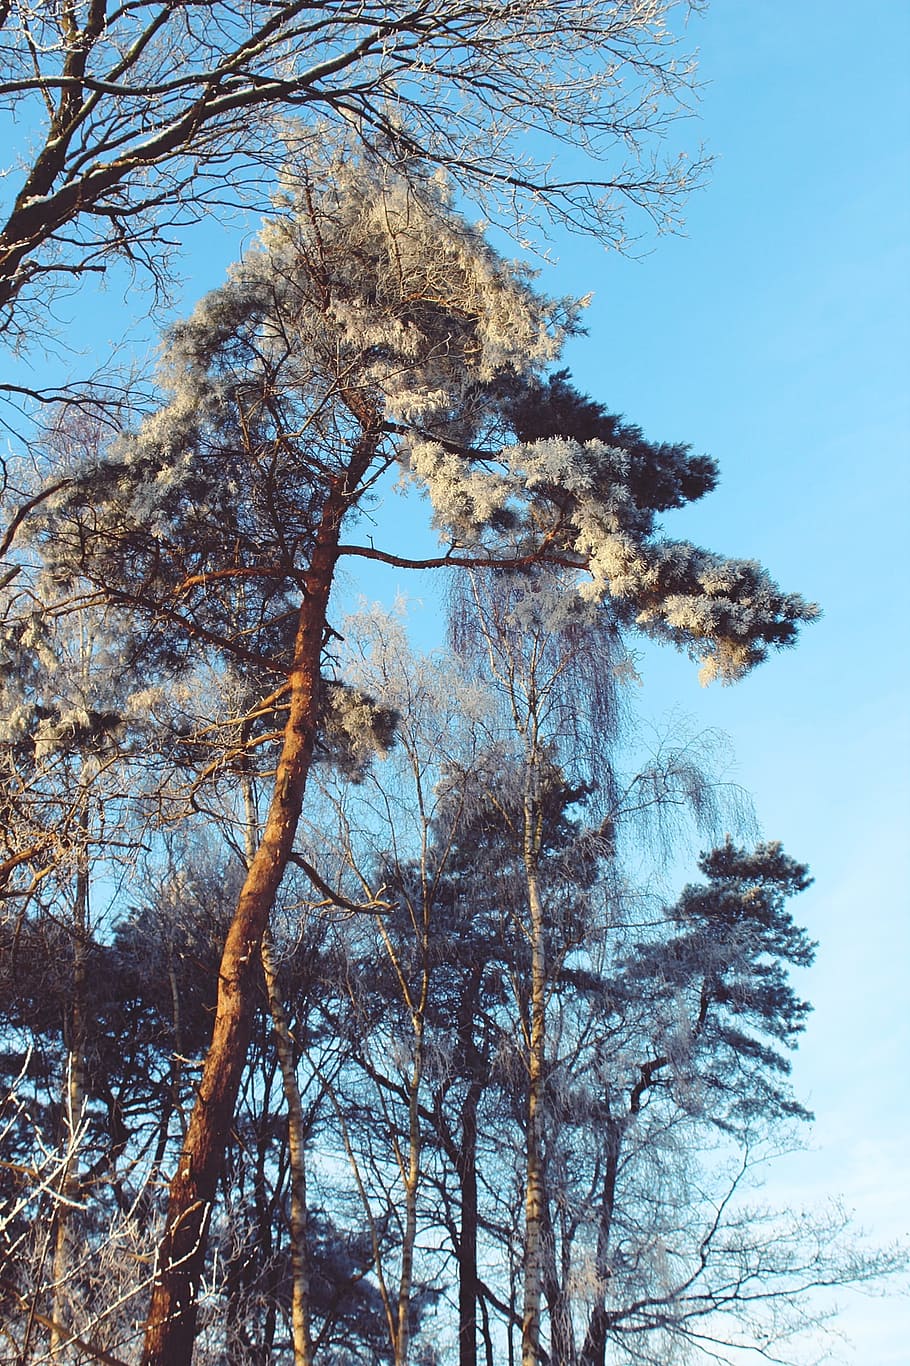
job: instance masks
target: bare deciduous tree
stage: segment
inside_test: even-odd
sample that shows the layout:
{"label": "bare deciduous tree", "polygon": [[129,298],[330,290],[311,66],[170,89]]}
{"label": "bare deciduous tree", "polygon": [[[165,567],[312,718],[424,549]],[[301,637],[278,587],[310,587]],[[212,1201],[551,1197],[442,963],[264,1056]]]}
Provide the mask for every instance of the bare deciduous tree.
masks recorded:
{"label": "bare deciduous tree", "polygon": [[[682,158],[663,165],[656,152],[661,136],[692,94],[693,71],[670,26],[677,0],[417,0],[411,4],[247,0],[242,7],[224,0],[162,0],[137,6],[102,0],[4,0],[0,7],[0,108],[24,131],[16,160],[7,168],[10,192],[0,236],[0,314],[5,328],[21,336],[55,293],[118,257],[151,270],[158,287],[166,287],[168,258],[179,226],[226,207],[251,202],[263,209],[275,184],[277,142],[304,146],[320,120],[353,129],[365,146],[424,157],[509,214],[513,225],[540,211],[613,241],[622,240],[625,208],[632,203],[662,221],[672,216],[700,167]],[[552,157],[561,146],[586,155],[580,172],[560,171]]]}

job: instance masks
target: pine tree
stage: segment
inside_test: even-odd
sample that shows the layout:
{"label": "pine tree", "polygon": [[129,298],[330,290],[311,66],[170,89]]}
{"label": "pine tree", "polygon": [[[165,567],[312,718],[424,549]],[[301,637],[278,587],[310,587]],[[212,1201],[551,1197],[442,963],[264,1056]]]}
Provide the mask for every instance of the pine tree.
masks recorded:
{"label": "pine tree", "polygon": [[[535,394],[576,314],[573,306],[542,299],[456,214],[442,189],[412,164],[406,178],[340,152],[320,174],[313,172],[233,273],[169,338],[162,382],[172,394],[160,409],[48,500],[44,549],[57,576],[78,575],[143,624],[149,654],[177,668],[204,653],[267,680],[246,719],[272,715],[281,743],[270,804],[225,943],[213,1039],[177,1173],[148,1328],[146,1360],[171,1365],[189,1359],[207,1223],[250,1037],[262,937],[293,847],[325,693],[320,667],[330,637],[329,604],[336,566],[346,555],[420,567],[527,566],[546,561],[578,573],[583,604],[607,603],[610,617],[700,655],[706,672],[734,679],[793,638],[816,609],[777,588],[758,564],[728,559],[660,536],[657,515],[709,487],[709,466],[682,447],[667,448],[630,450],[573,433],[521,440],[515,391]],[[397,463],[429,495],[447,550],[423,562],[343,539],[343,532],[385,471]],[[238,623],[233,604],[241,587],[247,607]]]}

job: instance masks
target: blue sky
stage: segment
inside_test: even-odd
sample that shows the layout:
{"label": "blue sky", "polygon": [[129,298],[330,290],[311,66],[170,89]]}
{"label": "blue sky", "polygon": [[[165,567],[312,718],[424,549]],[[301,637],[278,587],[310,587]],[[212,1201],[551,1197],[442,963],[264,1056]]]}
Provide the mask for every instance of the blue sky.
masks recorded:
{"label": "blue sky", "polygon": [[[800,986],[816,1007],[794,1066],[796,1091],[817,1113],[807,1152],[770,1170],[764,1196],[785,1207],[839,1194],[874,1239],[910,1236],[908,1055],[910,757],[907,539],[910,340],[910,93],[906,74],[910,5],[877,0],[862,15],[846,3],[718,2],[688,28],[700,49],[701,121],[679,131],[693,143],[702,137],[716,159],[709,186],[690,201],[685,236],[642,239],[637,259],[622,258],[581,240],[557,240],[539,285],[552,294],[595,292],[587,317],[588,336],[573,343],[566,356],[579,384],[658,438],[684,439],[719,459],[722,480],[716,493],[672,520],[672,530],[720,551],[761,559],[784,586],[820,602],[826,615],[799,642],[736,687],[700,689],[692,663],[663,649],[646,651],[638,709],[659,724],[668,710],[680,707],[696,727],[721,727],[733,741],[737,779],[753,794],[764,834],[810,865],[817,882],[795,908],[820,944],[817,963]],[[833,1344],[831,1361],[859,1366],[907,1366],[906,1300],[843,1296],[842,1324],[854,1342]],[[416,576],[377,575],[351,586],[369,596],[427,592]],[[420,639],[432,639],[437,609],[431,596],[416,617]]]}
{"label": "blue sky", "polygon": [[[880,1239],[910,1234],[907,962],[910,957],[908,727],[908,437],[910,433],[910,101],[905,57],[910,46],[910,6],[881,0],[866,7],[802,2],[716,5],[689,28],[700,47],[702,132],[717,159],[709,187],[690,202],[686,238],[661,239],[636,263],[575,243],[558,270],[560,289],[595,292],[586,340],[573,344],[569,358],[579,382],[658,437],[687,439],[720,461],[721,486],[698,507],[677,515],[673,529],[721,551],[761,558],[783,585],[822,603],[826,617],[805,631],[796,651],[778,655],[736,688],[699,690],[688,662],[649,652],[640,704],[651,715],[678,704],[701,726],[720,725],[733,739],[739,780],[754,794],[764,832],[811,866],[817,883],[794,907],[820,944],[817,964],[801,986],[816,1007],[794,1068],[797,1090],[817,1112],[810,1155],[784,1163],[765,1189],[769,1200],[798,1203],[812,1192],[842,1194],[861,1224]],[[907,1366],[907,1302],[842,1299],[855,1350],[835,1344],[832,1360],[862,1366]]]}
{"label": "blue sky", "polygon": [[[731,737],[738,779],[753,795],[764,834],[810,865],[817,882],[793,907],[819,942],[818,961],[799,986],[816,1007],[793,1069],[797,1093],[817,1112],[807,1152],[769,1171],[764,1197],[787,1208],[838,1194],[875,1240],[910,1236],[908,1057],[910,1053],[910,927],[908,650],[908,438],[910,434],[910,94],[905,56],[910,49],[910,5],[877,0],[862,12],[844,3],[718,3],[688,28],[700,49],[701,119],[685,136],[703,139],[716,158],[709,186],[690,201],[685,236],[642,240],[638,259],[624,259],[580,240],[559,241],[539,283],[549,293],[595,294],[587,316],[588,336],[571,344],[567,358],[580,385],[658,438],[684,439],[717,457],[722,471],[719,490],[670,521],[674,532],[727,553],[761,559],[782,585],[821,603],[825,618],[804,631],[801,641],[734,687],[700,689],[692,663],[658,649],[646,651],[638,709],[656,721],[680,707],[696,727],[720,727]],[[890,1294],[883,1300],[843,1295],[841,1324],[854,1343],[833,1342],[830,1361],[859,1366],[908,1366],[907,1301]],[[411,580],[387,578],[382,588],[421,593]]]}
{"label": "blue sky", "polygon": [[[844,1],[718,0],[687,32],[700,49],[701,122],[683,131],[717,157],[709,186],[690,201],[685,236],[643,239],[638,260],[622,258],[581,240],[557,240],[540,286],[551,294],[594,292],[586,338],[573,342],[566,357],[579,384],[658,438],[684,439],[719,459],[721,488],[671,521],[672,531],[730,554],[760,558],[782,584],[822,603],[826,617],[806,630],[796,650],[775,657],[737,687],[699,689],[693,665],[664,651],[646,651],[638,708],[654,720],[678,706],[700,727],[720,727],[732,737],[739,781],[753,793],[764,832],[810,865],[817,881],[796,907],[820,945],[818,963],[801,987],[817,1006],[795,1065],[796,1091],[818,1114],[807,1156],[788,1159],[765,1188],[768,1200],[793,1205],[812,1195],[840,1194],[877,1239],[910,1235],[908,1164],[910,1017],[908,1006],[910,761],[907,532],[910,339],[910,90],[907,77],[910,13],[906,0],[871,0],[863,12]],[[907,1366],[906,1302],[845,1299],[844,1325],[856,1346],[835,1345],[831,1361],[859,1366]],[[217,230],[217,248],[188,258],[187,303],[219,282],[224,263],[240,250],[239,236]],[[117,290],[111,288],[90,332],[100,345],[119,328]],[[411,580],[387,576],[358,582],[366,596],[423,590]],[[84,319],[83,305],[74,300],[60,315]],[[434,607],[428,601],[421,634],[431,636]]]}

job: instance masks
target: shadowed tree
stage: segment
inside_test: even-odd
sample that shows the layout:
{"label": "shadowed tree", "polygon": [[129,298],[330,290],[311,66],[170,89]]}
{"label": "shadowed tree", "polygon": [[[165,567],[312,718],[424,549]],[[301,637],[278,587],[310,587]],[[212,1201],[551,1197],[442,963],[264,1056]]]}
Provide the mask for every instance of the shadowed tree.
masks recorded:
{"label": "shadowed tree", "polygon": [[[321,671],[334,569],[342,557],[365,557],[407,567],[522,566],[546,559],[579,572],[583,602],[609,600],[614,618],[701,655],[706,672],[734,678],[795,637],[798,623],[816,614],[799,596],[781,593],[757,563],[732,560],[660,536],[655,515],[711,487],[713,466],[678,446],[662,454],[656,482],[619,447],[571,436],[522,441],[508,411],[523,378],[533,380],[554,357],[575,310],[540,298],[455,214],[439,186],[411,165],[408,180],[340,153],[306,184],[234,272],[169,339],[164,382],[173,395],[144,425],[49,499],[44,548],[58,577],[74,572],[143,623],[150,649],[173,664],[203,652],[251,667],[272,681],[249,716],[272,715],[281,746],[269,807],[226,940],[213,1038],[177,1173],[148,1329],[147,1360],[175,1366],[192,1352],[195,1297],[220,1154],[229,1130],[249,1036],[262,935],[293,846],[324,693]],[[396,462],[429,494],[447,550],[419,562],[342,534],[385,471]],[[256,625],[238,630],[232,604],[238,583],[254,600]]]}
{"label": "shadowed tree", "polygon": [[[419,776],[411,798],[384,763],[373,771],[363,793],[338,796],[337,868],[358,868],[363,889],[382,886],[380,933],[355,922],[334,1023],[368,1082],[342,1081],[352,1142],[360,1154],[387,1154],[372,1216],[392,1195],[386,1125],[407,1152],[409,1118],[420,1123],[420,1218],[446,1226],[459,1287],[459,1360],[474,1366],[479,1331],[491,1353],[488,1313],[522,1327],[501,1289],[478,1276],[478,1256],[529,1265],[504,1200],[516,1166],[521,1189],[536,1188],[539,1296],[532,1328],[541,1361],[600,1362],[609,1342],[622,1359],[667,1360],[708,1315],[723,1314],[736,1323],[769,1310],[792,1268],[795,1303],[823,1220],[805,1235],[756,1211],[762,1250],[750,1242],[735,1202],[741,1171],[725,1191],[718,1182],[722,1158],[712,1127],[736,1157],[805,1112],[788,1092],[786,1050],[795,1044],[807,1009],[786,981],[789,966],[808,967],[813,948],[786,911],[785,899],[806,885],[805,870],[768,845],[748,854],[728,845],[702,860],[713,886],[687,889],[677,907],[638,903],[615,867],[615,842],[644,805],[655,817],[692,806],[703,834],[718,829],[717,793],[692,768],[693,746],[667,751],[627,780],[611,776],[616,755],[585,671],[621,657],[614,632],[593,651],[580,605],[554,629],[568,593],[549,595],[553,575],[497,572],[460,606],[458,639],[490,664],[503,707],[498,711],[490,685],[469,678],[459,725],[448,713],[465,680],[416,660],[401,668],[396,622],[378,631],[375,616],[345,623],[348,653],[368,653],[364,683],[403,711],[408,766]],[[527,1140],[534,957],[544,960],[536,1143]],[[849,1256],[830,1225],[831,1255],[815,1269],[833,1281],[852,1279]],[[525,859],[531,798],[539,923],[530,920]],[[613,676],[599,683],[600,704],[615,720],[619,712]],[[746,1292],[752,1253],[773,1290]],[[322,846],[331,823],[318,807],[310,840]],[[887,1268],[875,1257],[854,1263],[860,1279]],[[388,824],[388,851],[373,854]],[[554,761],[562,754],[572,782]],[[593,801],[595,773],[604,791]]]}

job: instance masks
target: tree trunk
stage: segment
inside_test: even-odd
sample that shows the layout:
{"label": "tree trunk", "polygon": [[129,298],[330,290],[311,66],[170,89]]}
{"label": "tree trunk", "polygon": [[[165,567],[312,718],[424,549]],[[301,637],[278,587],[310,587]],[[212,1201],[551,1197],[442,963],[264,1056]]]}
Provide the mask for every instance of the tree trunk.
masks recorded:
{"label": "tree trunk", "polygon": [[375,447],[364,436],[362,450],[349,468],[347,481],[334,480],[322,511],[304,587],[289,683],[289,711],[274,787],[261,841],[248,870],[222,953],[213,1036],[177,1169],[171,1183],[169,1206],[146,1328],[143,1366],[188,1366],[192,1357],[196,1320],[196,1298],[203,1269],[208,1226],[219,1170],[232,1123],[249,1042],[255,1006],[261,991],[261,943],[278,889],[292,851],[314,746],[319,703],[320,669],[328,603],[338,554],[340,524]]}
{"label": "tree trunk", "polygon": [[86,974],[89,879],[87,846],[88,830],[88,799],[85,795],[79,821],[81,840],[78,856],[74,905],[72,1002],[67,1028],[67,1074],[65,1084],[64,1108],[67,1154],[59,1185],[61,1199],[57,1202],[55,1216],[56,1223],[53,1268],[53,1292],[49,1348],[51,1357],[56,1360],[70,1339],[63,1326],[69,1321],[65,1293],[69,1270],[73,1208],[79,1196],[78,1145],[85,1100],[86,1000]]}
{"label": "tree trunk", "polygon": [[[305,1130],[293,1039],[280,993],[272,954],[270,933],[266,928],[261,945],[261,959],[288,1117],[288,1142],[290,1177],[290,1221],[289,1228],[292,1287],[292,1343],[295,1366],[312,1366],[313,1354],[309,1313],[310,1297],[305,1154]],[[245,771],[242,778],[245,822],[245,843],[247,867],[251,866],[259,841],[259,824],[251,775]]]}
{"label": "tree trunk", "polygon": [[555,1230],[552,1222],[550,1202],[548,1197],[543,1206],[542,1251],[544,1269],[543,1280],[550,1321],[550,1359],[561,1366],[575,1366],[577,1360],[572,1325],[571,1306],[567,1289],[568,1277],[568,1251],[564,1241],[561,1272],[557,1267]]}
{"label": "tree trunk", "polygon": [[290,1176],[290,1241],[292,1284],[292,1335],[295,1366],[312,1366],[313,1354],[309,1316],[310,1296],[307,1218],[305,1152],[303,1111],[297,1077],[293,1043],[287,1018],[278,988],[268,931],[262,941],[261,956],[288,1114],[288,1133]]}
{"label": "tree trunk", "polygon": [[[528,1116],[525,1212],[524,1294],[522,1324],[522,1366],[540,1366],[540,1325],[543,1278],[543,1232],[545,1195],[542,1159],[542,1112],[545,1050],[545,1016],[546,970],[543,915],[537,876],[535,848],[526,858],[531,934],[531,967]],[[526,833],[526,848],[531,836]]]}
{"label": "tree trunk", "polygon": [[461,1147],[457,1166],[461,1189],[461,1206],[459,1252],[459,1366],[477,1366],[477,1264],[478,1196],[476,1160],[477,1125],[477,1111],[480,1094],[480,1083],[476,1081],[470,1085],[463,1110]]}
{"label": "tree trunk", "polygon": [[607,1333],[609,1322],[606,1306],[606,1289],[609,1276],[609,1246],[616,1191],[616,1184],[623,1132],[623,1124],[610,1120],[607,1125],[606,1163],[602,1191],[596,1258],[596,1268],[598,1291],[580,1357],[580,1366],[605,1366]]}
{"label": "tree trunk", "polygon": [[459,1289],[459,1366],[477,1366],[477,1301],[478,1297],[477,1252],[478,1218],[477,1153],[477,1113],[483,1086],[481,1057],[475,1042],[474,1028],[477,999],[483,970],[482,965],[476,965],[465,988],[459,1013],[459,1041],[461,1058],[470,1080],[461,1115],[461,1140],[455,1163],[460,1185],[460,1223],[458,1257]]}
{"label": "tree trunk", "polygon": [[415,1035],[415,1054],[409,1086],[409,1120],[407,1169],[404,1173],[405,1201],[405,1215],[397,1312],[397,1329],[395,1339],[395,1366],[406,1366],[410,1349],[410,1301],[413,1277],[413,1267],[417,1228],[417,1200],[420,1174],[421,1144],[419,1109],[419,1096],[422,1077],[424,1021],[421,1008],[414,1021]]}
{"label": "tree trunk", "polygon": [[[485,1366],[495,1366],[493,1339],[490,1324],[489,1309],[485,1297],[479,1294],[478,1301],[480,1309],[481,1321],[480,1327],[482,1340],[484,1345],[484,1354]],[[509,1342],[511,1345],[512,1332],[509,1324]]]}

